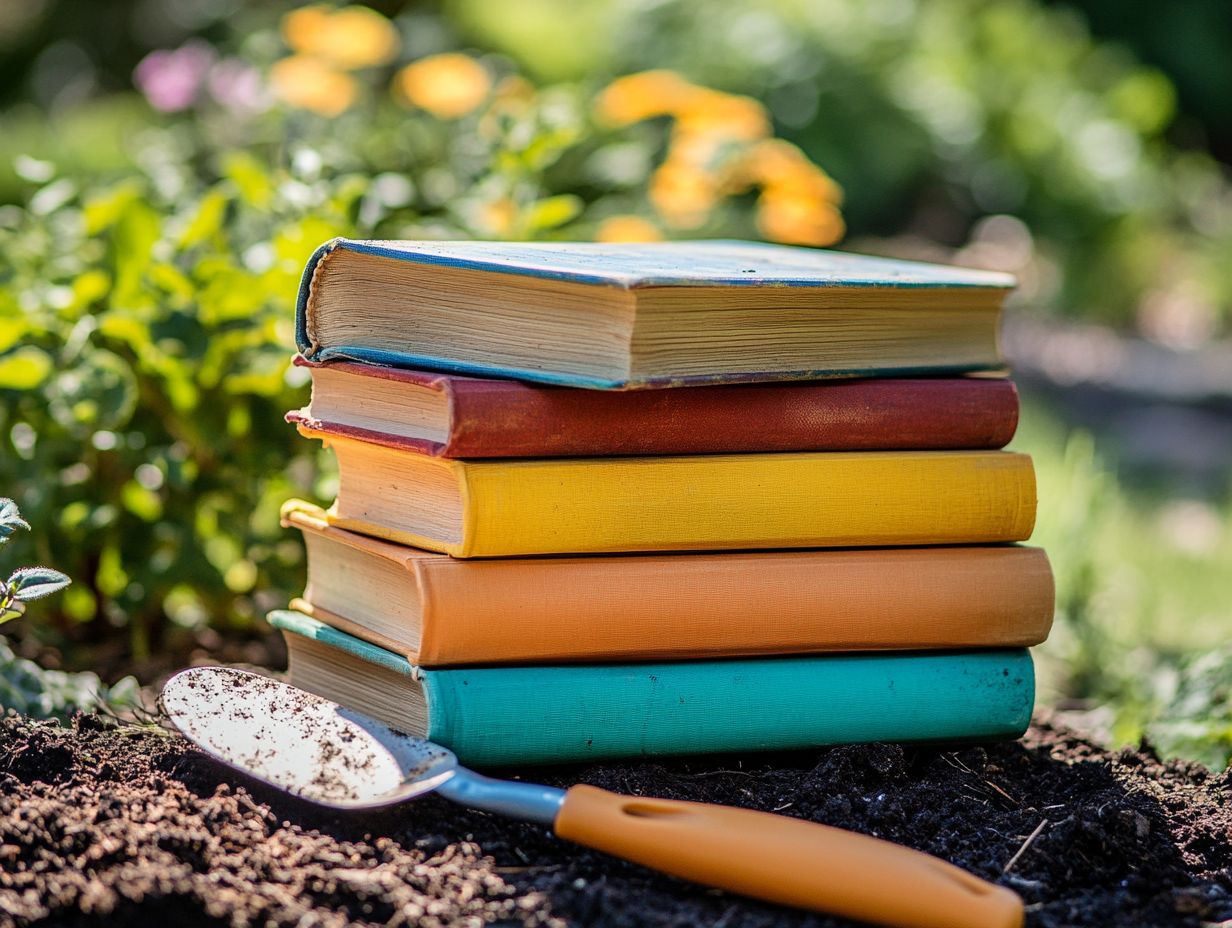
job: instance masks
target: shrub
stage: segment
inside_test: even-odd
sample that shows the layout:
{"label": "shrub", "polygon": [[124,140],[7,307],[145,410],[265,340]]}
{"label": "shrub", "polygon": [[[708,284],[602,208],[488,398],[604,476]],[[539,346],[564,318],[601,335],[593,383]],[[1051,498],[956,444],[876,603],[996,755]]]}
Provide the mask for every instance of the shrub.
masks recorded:
{"label": "shrub", "polygon": [[[94,673],[70,673],[44,669],[31,661],[18,658],[4,639],[0,637],[0,707],[41,718],[54,717],[66,719],[76,711],[129,707],[137,705],[138,687],[135,679],[130,676],[112,688],[104,687]],[[56,570],[45,567],[29,567],[16,569],[6,581],[0,580],[0,624],[23,614],[27,602],[43,598],[65,588],[70,582],[68,577]],[[18,529],[31,529],[12,499],[0,498],[0,545],[7,543]]]}
{"label": "shrub", "polygon": [[[0,623],[19,617],[24,613],[27,602],[48,596],[66,587],[70,582],[68,577],[56,570],[46,567],[26,567],[15,570],[6,581],[0,579]],[[30,525],[22,518],[16,503],[7,498],[0,498],[0,544],[5,544],[18,529],[30,530]]]}
{"label": "shrub", "polygon": [[[306,401],[304,372],[288,367],[293,347],[293,301],[303,264],[316,246],[334,236],[428,238],[646,238],[672,230],[751,235],[764,213],[787,238],[824,244],[841,233],[837,187],[796,148],[774,139],[762,104],[679,81],[690,93],[652,122],[596,117],[589,94],[571,86],[537,90],[503,63],[452,52],[392,59],[398,45],[382,16],[311,9],[283,20],[287,48],[267,42],[252,60],[229,57],[199,43],[143,61],[136,78],[156,106],[176,113],[131,139],[136,168],[110,179],[59,175],[53,162],[26,157],[17,166],[32,190],[23,208],[0,208],[0,479],[22,489],[23,504],[46,531],[30,545],[39,558],[56,557],[78,580],[49,619],[62,644],[98,644],[125,628],[132,656],[140,661],[207,625],[242,632],[303,587],[302,549],[278,524],[278,506],[287,496],[332,497],[331,466],[281,418]],[[811,182],[784,219],[783,198],[759,166],[774,157]],[[250,98],[218,93],[215,78],[222,67],[256,70],[260,85]],[[706,193],[706,201],[683,217],[657,166],[666,151],[672,178]],[[347,28],[376,41],[376,58],[344,40]],[[441,94],[448,81],[460,82],[458,93]]]}

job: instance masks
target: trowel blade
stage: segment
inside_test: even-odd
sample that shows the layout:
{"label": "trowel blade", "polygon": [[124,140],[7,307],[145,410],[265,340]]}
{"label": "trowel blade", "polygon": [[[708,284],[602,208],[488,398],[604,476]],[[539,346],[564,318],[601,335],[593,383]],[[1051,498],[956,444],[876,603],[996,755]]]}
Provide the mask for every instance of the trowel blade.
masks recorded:
{"label": "trowel blade", "polygon": [[402,801],[432,791],[453,776],[458,761],[450,751],[424,739],[406,735],[360,713],[271,678],[230,668],[204,667],[182,671],[166,682],[161,701],[170,718],[183,734],[214,758],[259,780],[316,803],[339,808],[371,808]]}

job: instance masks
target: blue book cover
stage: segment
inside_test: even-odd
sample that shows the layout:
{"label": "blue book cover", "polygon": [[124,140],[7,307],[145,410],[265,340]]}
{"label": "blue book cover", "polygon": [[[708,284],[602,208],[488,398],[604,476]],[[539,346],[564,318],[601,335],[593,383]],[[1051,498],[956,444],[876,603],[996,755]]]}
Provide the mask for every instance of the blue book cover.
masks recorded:
{"label": "blue book cover", "polygon": [[[474,374],[603,389],[737,381],[804,379],[871,374],[951,373],[987,369],[1000,363],[996,357],[975,361],[969,358],[923,364],[774,371],[734,370],[729,373],[616,379],[524,366],[507,367],[452,358],[420,350],[409,334],[407,346],[395,350],[355,344],[318,344],[313,340],[309,318],[320,266],[331,255],[348,252],[434,267],[464,269],[635,292],[655,288],[715,287],[769,290],[875,290],[884,292],[910,290],[991,291],[990,304],[995,307],[1016,281],[1008,274],[765,243],[720,240],[623,244],[388,241],[358,241],[339,238],[321,245],[311,257],[303,274],[297,303],[296,336],[300,353],[310,361],[351,360],[387,366]],[[415,293],[406,294],[407,307],[414,305]]]}
{"label": "blue book cover", "polygon": [[[402,728],[414,713],[382,710],[390,699],[368,701],[353,681],[375,675],[387,694],[400,686],[426,707],[426,725],[414,732],[452,749],[466,765],[490,766],[681,754],[791,749],[875,741],[938,742],[1004,740],[1019,737],[1028,725],[1034,702],[1034,667],[1026,649],[858,654],[689,662],[422,670],[404,658],[291,610],[271,613],[270,623],[286,632],[292,655],[291,683],[304,683],[301,661],[311,659],[295,638],[336,650],[332,674],[309,673],[316,692]],[[349,674],[344,654],[354,659]]]}

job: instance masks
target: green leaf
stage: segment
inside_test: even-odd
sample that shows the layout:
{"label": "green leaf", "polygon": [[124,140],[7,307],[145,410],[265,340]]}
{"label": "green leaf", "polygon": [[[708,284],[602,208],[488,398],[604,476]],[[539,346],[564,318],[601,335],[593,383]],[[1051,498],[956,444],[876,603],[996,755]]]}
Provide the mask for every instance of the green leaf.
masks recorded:
{"label": "green leaf", "polygon": [[195,286],[190,278],[172,264],[159,262],[154,264],[149,268],[148,275],[152,283],[176,299],[176,304],[186,304],[192,299],[196,292]]}
{"label": "green leaf", "polygon": [[47,567],[38,566],[17,569],[10,577],[8,584],[18,600],[28,602],[48,596],[69,585],[72,581],[65,574]]}
{"label": "green leaf", "polygon": [[86,431],[117,430],[127,425],[136,409],[138,394],[137,379],[127,364],[120,356],[104,349],[95,348],[86,352],[77,364],[57,375],[46,389],[48,410],[57,422],[74,434],[82,434]]}
{"label": "green leaf", "polygon": [[0,328],[0,353],[7,351],[18,343],[27,333],[30,327],[28,322],[23,318],[5,318]]}
{"label": "green leaf", "polygon": [[115,224],[131,202],[139,199],[143,192],[141,183],[135,180],[127,180],[97,195],[87,198],[83,211],[87,235],[94,236]]}
{"label": "green leaf", "polygon": [[206,325],[217,325],[237,321],[251,322],[259,318],[265,295],[251,273],[239,268],[210,262],[209,267],[199,267],[199,276],[209,276],[209,280],[198,292],[199,317]]}
{"label": "green leaf", "polygon": [[121,492],[121,499],[125,509],[142,520],[149,523],[156,522],[163,516],[163,506],[162,501],[158,494],[133,480],[124,483]]}
{"label": "green leaf", "polygon": [[119,595],[127,586],[129,582],[129,575],[124,566],[122,557],[118,548],[114,543],[107,543],[101,549],[95,578],[95,582],[98,590],[107,596],[114,597]]}
{"label": "green leaf", "polygon": [[274,185],[263,165],[248,153],[240,151],[227,153],[223,161],[222,174],[234,184],[245,202],[259,209],[267,209],[273,197]]}
{"label": "green leaf", "polygon": [[[345,212],[350,209],[354,202],[364,196],[373,185],[369,177],[364,175],[351,175],[340,179],[331,197],[330,204],[334,209],[341,213]],[[404,182],[408,190],[413,194],[413,187],[408,180]],[[400,206],[409,201],[410,193],[404,201],[396,204]]]}
{"label": "green leaf", "polygon": [[226,215],[229,199],[222,191],[215,189],[206,194],[201,200],[193,218],[181,234],[177,242],[178,247],[182,249],[189,248],[217,234],[221,228]]}
{"label": "green leaf", "polygon": [[39,386],[46,378],[53,368],[51,360],[45,352],[32,346],[24,346],[0,359],[0,389],[29,390]]}
{"label": "green leaf", "polygon": [[540,231],[558,227],[568,222],[581,213],[584,203],[579,197],[567,194],[550,197],[534,203],[528,211],[526,222],[530,231]]}
{"label": "green leaf", "polygon": [[106,694],[106,701],[113,709],[120,708],[130,708],[141,707],[141,693],[140,684],[134,676],[129,675],[118,681],[109,688]]}
{"label": "green leaf", "polygon": [[103,316],[99,324],[99,333],[107,338],[111,338],[127,343],[139,357],[144,357],[148,351],[154,348],[149,327],[132,316],[110,313]]}
{"label": "green leaf", "polygon": [[145,271],[152,261],[152,254],[160,236],[161,222],[158,213],[145,203],[135,200],[127,204],[116,223],[113,235],[115,256],[116,274],[112,303],[120,310],[129,310],[153,303],[154,295],[143,292],[142,279]]}
{"label": "green leaf", "polygon": [[7,541],[8,537],[19,527],[30,531],[30,525],[21,516],[17,504],[10,498],[0,498],[0,543]]}
{"label": "green leaf", "polygon": [[341,234],[338,225],[320,217],[310,215],[295,223],[288,223],[279,229],[272,242],[278,261],[293,269],[296,277],[310,256],[321,243]]}
{"label": "green leaf", "polygon": [[100,300],[107,295],[111,288],[111,277],[105,272],[98,269],[90,269],[82,273],[72,282],[73,308],[81,309],[89,306]]}
{"label": "green leaf", "polygon": [[1132,123],[1138,131],[1148,134],[1158,132],[1165,128],[1174,116],[1176,107],[1176,91],[1166,74],[1150,69],[1141,69],[1127,76],[1108,92],[1107,100],[1113,110]]}

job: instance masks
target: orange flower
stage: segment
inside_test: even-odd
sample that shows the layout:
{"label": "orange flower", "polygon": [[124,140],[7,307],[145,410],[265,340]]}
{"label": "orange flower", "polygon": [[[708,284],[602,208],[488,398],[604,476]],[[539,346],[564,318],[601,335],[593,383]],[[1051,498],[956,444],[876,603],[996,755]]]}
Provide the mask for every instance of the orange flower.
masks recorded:
{"label": "orange flower", "polygon": [[395,86],[406,101],[442,119],[455,119],[466,115],[482,105],[491,90],[491,78],[482,64],[467,55],[458,53],[446,53],[426,57],[407,65],[395,77]]}
{"label": "orange flower", "polygon": [[730,140],[749,141],[764,138],[772,133],[770,119],[762,104],[750,97],[729,94],[702,87],[693,87],[682,98],[676,108],[676,126],[678,131],[688,136],[715,136]]}
{"label": "orange flower", "polygon": [[281,19],[280,28],[283,39],[289,47],[300,52],[309,52],[320,40],[320,36],[327,31],[331,10],[323,5],[309,5],[285,14]]}
{"label": "orange flower", "polygon": [[730,94],[696,85],[668,70],[651,70],[621,77],[609,84],[596,100],[595,107],[598,118],[612,125],[621,126],[658,116],[675,115],[678,131],[689,136],[716,135],[735,140],[751,140],[769,136],[771,129],[769,117],[762,104],[750,97]]}
{"label": "orange flower", "polygon": [[832,203],[806,195],[801,196],[771,188],[763,191],[758,200],[756,220],[759,231],[770,240],[790,244],[822,246],[834,243],[841,238],[845,230],[841,215]]}
{"label": "orange flower", "polygon": [[385,64],[396,58],[400,45],[400,38],[396,29],[385,16],[365,6],[349,6],[335,11],[322,5],[310,5],[286,14],[281,23],[282,34],[287,44],[299,54],[315,56],[338,68],[349,70]]}
{"label": "orange flower", "polygon": [[617,78],[602,91],[595,102],[595,111],[600,120],[614,126],[623,126],[646,119],[673,113],[682,101],[697,88],[673,72],[666,70],[650,70]]}
{"label": "orange flower", "polygon": [[795,145],[780,139],[766,139],[750,147],[733,172],[733,180],[744,185],[756,184],[810,196],[837,204],[842,201],[842,191],[833,180]]}
{"label": "orange flower", "polygon": [[[595,104],[597,116],[613,125],[624,125],[656,116],[675,116],[667,156],[650,180],[649,199],[666,224],[678,228],[696,228],[704,223],[720,197],[740,193],[754,186],[762,188],[757,207],[757,226],[769,239],[807,245],[829,244],[841,237],[845,229],[837,206],[841,201],[841,189],[795,145],[772,137],[772,124],[766,108],[755,99],[694,85],[671,71],[647,71],[616,79],[600,95]],[[598,235],[620,235],[624,227],[617,222],[610,231],[601,225]]]}
{"label": "orange flower", "polygon": [[292,55],[273,64],[270,75],[272,85],[278,96],[290,105],[331,117],[339,115],[353,104],[358,94],[358,86],[354,79],[317,58],[304,55]]}
{"label": "orange flower", "polygon": [[672,131],[667,154],[667,160],[689,165],[698,170],[709,171],[718,167],[723,155],[727,153],[733,143],[716,135],[692,134],[681,132],[678,126]]}
{"label": "orange flower", "polygon": [[648,220],[634,215],[618,215],[607,218],[600,223],[595,234],[595,240],[599,242],[622,243],[660,241],[664,238],[658,227]]}
{"label": "orange flower", "polygon": [[487,235],[499,238],[508,237],[511,233],[518,218],[518,211],[517,204],[511,199],[506,196],[486,202],[479,207],[477,218],[482,232]]}
{"label": "orange flower", "polygon": [[649,197],[653,206],[669,225],[679,228],[696,228],[704,223],[718,200],[717,189],[713,176],[688,164],[670,159],[655,170],[650,182]]}

